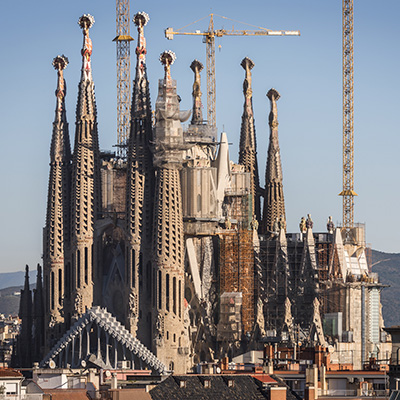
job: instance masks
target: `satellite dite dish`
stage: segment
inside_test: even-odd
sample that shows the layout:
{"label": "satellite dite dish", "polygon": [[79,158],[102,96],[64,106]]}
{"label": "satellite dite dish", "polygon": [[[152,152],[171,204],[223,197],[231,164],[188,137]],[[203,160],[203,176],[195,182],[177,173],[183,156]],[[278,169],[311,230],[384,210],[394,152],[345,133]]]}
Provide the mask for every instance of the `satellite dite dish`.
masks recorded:
{"label": "satellite dite dish", "polygon": [[57,364],[53,361],[55,360],[50,360],[49,362],[49,366],[51,369],[55,369],[56,365]]}
{"label": "satellite dite dish", "polygon": [[111,372],[108,370],[106,370],[105,373],[106,377],[109,377],[107,378],[111,377]]}
{"label": "satellite dite dish", "polygon": [[87,363],[86,362],[85,360],[82,360],[81,363],[80,362],[82,368],[86,368]]}

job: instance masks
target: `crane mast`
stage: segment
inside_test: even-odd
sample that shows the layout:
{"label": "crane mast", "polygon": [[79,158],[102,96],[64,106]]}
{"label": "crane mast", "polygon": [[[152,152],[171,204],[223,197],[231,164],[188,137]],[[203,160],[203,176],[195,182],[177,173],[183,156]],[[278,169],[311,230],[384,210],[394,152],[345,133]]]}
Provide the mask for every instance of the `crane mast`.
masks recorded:
{"label": "crane mast", "polygon": [[353,56],[354,52],[353,45],[353,0],[342,0],[343,36],[343,190],[339,195],[343,196],[343,236],[346,243],[351,242],[351,230],[354,225],[354,196],[358,196],[354,191],[354,79],[354,63]]}
{"label": "crane mast", "polygon": [[207,116],[208,122],[212,127],[216,127],[216,92],[215,69],[215,42],[214,29],[213,14],[211,14],[209,26],[208,35],[204,36],[204,39],[206,43],[207,51],[206,63],[207,77]]}
{"label": "crane mast", "polygon": [[130,35],[130,13],[129,0],[116,0],[116,37],[112,40],[116,42],[117,56],[117,137],[117,157],[126,158],[126,149],[130,128],[130,107],[131,99],[130,76],[130,43],[133,39]]}
{"label": "crane mast", "polygon": [[[215,37],[232,36],[300,36],[300,31],[288,31],[280,30],[276,31],[261,27],[257,30],[236,30],[214,29],[214,14],[209,14],[210,20],[208,30],[203,32],[198,31],[192,32],[182,32],[179,28],[176,32],[170,27],[165,30],[165,37],[171,41],[175,35],[184,35],[203,36],[203,43],[206,43],[206,58],[207,80],[207,121],[209,125],[216,127],[216,89],[215,66]],[[230,19],[226,17],[218,16],[224,19]]]}

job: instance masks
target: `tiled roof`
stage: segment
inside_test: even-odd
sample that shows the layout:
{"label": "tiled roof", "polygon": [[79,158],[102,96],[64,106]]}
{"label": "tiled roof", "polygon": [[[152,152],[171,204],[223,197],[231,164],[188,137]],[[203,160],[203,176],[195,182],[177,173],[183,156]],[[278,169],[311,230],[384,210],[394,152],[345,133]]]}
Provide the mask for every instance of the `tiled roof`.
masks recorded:
{"label": "tiled roof", "polygon": [[252,376],[248,375],[231,375],[227,376],[215,375],[177,375],[169,377],[150,391],[151,398],[155,400],[164,400],[168,399],[181,400],[189,399],[192,400],[226,400],[224,399],[235,400],[249,399],[260,400],[266,398],[261,389],[255,382]]}
{"label": "tiled roof", "polygon": [[50,394],[52,400],[86,400],[90,399],[90,397],[85,389],[44,389],[44,393],[46,394]]}
{"label": "tiled roof", "polygon": [[23,377],[23,376],[19,371],[9,368],[0,368],[0,377]]}

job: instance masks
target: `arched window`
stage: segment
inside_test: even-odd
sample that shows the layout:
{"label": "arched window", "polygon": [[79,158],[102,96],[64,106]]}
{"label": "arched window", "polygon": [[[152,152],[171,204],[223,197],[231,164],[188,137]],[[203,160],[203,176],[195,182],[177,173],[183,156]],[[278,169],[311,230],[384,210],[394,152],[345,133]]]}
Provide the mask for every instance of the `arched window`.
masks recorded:
{"label": "arched window", "polygon": [[162,275],[161,271],[158,271],[158,304],[159,309],[163,308],[162,307]]}
{"label": "arched window", "polygon": [[136,273],[135,262],[135,258],[136,254],[134,249],[132,249],[131,254],[131,284],[133,288],[135,288],[136,282]]}
{"label": "arched window", "polygon": [[169,274],[166,274],[166,310],[169,311],[170,309],[170,289]]}
{"label": "arched window", "polygon": [[85,283],[88,284],[88,249],[89,248],[85,247],[84,252],[84,271]]}
{"label": "arched window", "polygon": [[81,282],[81,270],[80,272],[81,265],[80,254],[80,250],[78,250],[77,253],[77,269],[76,267],[77,273],[77,287],[80,288]]}
{"label": "arched window", "polygon": [[58,271],[58,302],[60,306],[62,303],[62,271],[60,268]]}
{"label": "arched window", "polygon": [[176,282],[176,277],[173,277],[173,311],[175,315],[177,312],[176,301],[177,301],[176,297],[177,293]]}
{"label": "arched window", "polygon": [[55,293],[54,280],[55,276],[54,272],[51,272],[51,284],[50,282],[51,288],[51,308],[53,311],[54,307],[54,297]]}

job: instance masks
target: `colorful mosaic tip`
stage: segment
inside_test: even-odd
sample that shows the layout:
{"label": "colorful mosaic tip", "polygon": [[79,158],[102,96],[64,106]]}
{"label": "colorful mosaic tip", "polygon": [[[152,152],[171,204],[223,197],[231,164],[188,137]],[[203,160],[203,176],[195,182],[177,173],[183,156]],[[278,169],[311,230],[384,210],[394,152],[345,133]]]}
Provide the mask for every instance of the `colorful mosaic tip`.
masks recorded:
{"label": "colorful mosaic tip", "polygon": [[136,26],[145,26],[148,22],[150,20],[149,15],[145,12],[139,12],[135,14],[133,18],[133,22],[134,22]]}
{"label": "colorful mosaic tip", "polygon": [[78,21],[78,25],[83,29],[84,28],[90,29],[93,25],[95,21],[93,16],[89,14],[85,14],[81,16]]}
{"label": "colorful mosaic tip", "polygon": [[161,64],[166,65],[172,65],[176,59],[176,56],[174,52],[170,50],[167,50],[160,54],[159,61],[160,59]]}
{"label": "colorful mosaic tip", "polygon": [[56,70],[64,70],[67,66],[69,62],[68,58],[64,55],[58,55],[53,59],[52,64]]}

